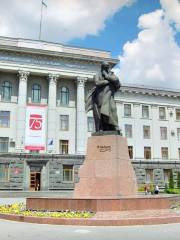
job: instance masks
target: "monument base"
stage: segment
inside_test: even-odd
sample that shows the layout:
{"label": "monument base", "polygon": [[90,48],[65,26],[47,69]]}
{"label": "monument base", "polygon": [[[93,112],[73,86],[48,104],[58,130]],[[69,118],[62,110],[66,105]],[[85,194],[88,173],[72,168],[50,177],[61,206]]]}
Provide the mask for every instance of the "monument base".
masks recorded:
{"label": "monument base", "polygon": [[107,135],[103,136],[93,136],[88,139],[87,154],[83,165],[80,167],[79,174],[80,179],[78,183],[76,183],[73,198],[86,198],[90,199],[95,198],[107,198],[112,197],[116,198],[121,197],[133,196],[137,194],[137,189],[136,178],[134,170],[129,157],[127,142],[126,138],[118,135]]}

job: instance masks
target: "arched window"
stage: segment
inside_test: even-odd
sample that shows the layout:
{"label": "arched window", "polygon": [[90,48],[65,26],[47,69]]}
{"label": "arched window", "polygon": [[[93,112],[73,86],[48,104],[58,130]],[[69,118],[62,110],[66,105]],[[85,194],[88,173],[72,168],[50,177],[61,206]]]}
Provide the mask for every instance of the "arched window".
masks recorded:
{"label": "arched window", "polygon": [[63,87],[60,88],[60,103],[63,105],[68,105],[69,103],[69,89],[68,88],[63,86]]}
{"label": "arched window", "polygon": [[32,89],[32,102],[36,103],[40,103],[41,101],[41,86],[38,84],[33,84]]}
{"label": "arched window", "polygon": [[8,81],[4,81],[2,87],[2,99],[6,101],[11,101],[12,89],[12,84]]}

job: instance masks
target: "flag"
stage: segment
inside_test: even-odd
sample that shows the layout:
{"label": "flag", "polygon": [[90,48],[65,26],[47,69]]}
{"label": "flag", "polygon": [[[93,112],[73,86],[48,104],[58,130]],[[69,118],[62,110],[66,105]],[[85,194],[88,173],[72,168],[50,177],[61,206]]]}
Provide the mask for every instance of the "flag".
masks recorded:
{"label": "flag", "polygon": [[42,0],[42,5],[44,5],[47,9],[47,4]]}
{"label": "flag", "polygon": [[49,145],[53,145],[53,139],[51,139],[48,144]]}

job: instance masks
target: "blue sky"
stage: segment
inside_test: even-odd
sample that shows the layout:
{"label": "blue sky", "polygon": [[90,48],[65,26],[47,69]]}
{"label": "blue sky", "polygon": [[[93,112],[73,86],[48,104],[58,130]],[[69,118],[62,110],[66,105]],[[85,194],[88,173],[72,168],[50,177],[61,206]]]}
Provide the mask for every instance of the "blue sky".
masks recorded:
{"label": "blue sky", "polygon": [[122,54],[122,50],[123,46],[127,41],[131,41],[138,36],[139,29],[137,26],[138,22],[138,18],[143,14],[148,13],[161,8],[161,6],[158,0],[138,0],[136,3],[129,7],[125,7],[119,10],[116,14],[106,21],[106,25],[105,29],[99,32],[98,36],[88,36],[83,39],[74,39],[67,42],[68,44],[83,47],[107,50],[111,52],[112,56],[116,57],[120,54]]}

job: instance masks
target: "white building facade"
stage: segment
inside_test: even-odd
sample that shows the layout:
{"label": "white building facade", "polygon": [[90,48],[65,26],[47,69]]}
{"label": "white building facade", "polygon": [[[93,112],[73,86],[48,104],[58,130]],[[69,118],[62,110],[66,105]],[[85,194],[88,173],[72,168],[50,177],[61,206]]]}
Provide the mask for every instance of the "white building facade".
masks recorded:
{"label": "white building facade", "polygon": [[[73,189],[74,182],[78,181],[78,168],[83,163],[86,150],[87,138],[94,129],[92,113],[85,114],[85,99],[88,92],[92,87],[94,76],[99,74],[102,62],[107,61],[113,67],[118,63],[118,59],[112,59],[110,52],[71,47],[58,44],[21,39],[0,38],[0,190],[50,190]],[[123,135],[127,137],[130,156],[137,175],[138,183],[143,184],[147,182],[158,183],[161,187],[167,182],[170,171],[172,170],[176,179],[180,161],[180,92],[174,91],[133,86],[123,86],[116,96],[119,125],[122,130]]]}

